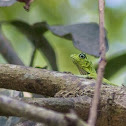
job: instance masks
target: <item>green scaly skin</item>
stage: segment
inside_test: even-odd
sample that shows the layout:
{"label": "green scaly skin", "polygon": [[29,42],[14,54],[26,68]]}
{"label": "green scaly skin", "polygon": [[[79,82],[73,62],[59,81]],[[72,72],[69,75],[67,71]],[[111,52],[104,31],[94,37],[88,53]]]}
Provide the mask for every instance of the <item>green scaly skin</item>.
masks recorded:
{"label": "green scaly skin", "polygon": [[[79,54],[73,54],[69,57],[71,57],[73,62],[77,67],[80,72],[80,75],[81,73],[84,77],[88,78],[91,78],[96,79],[97,78],[97,74],[93,65],[91,61],[90,61],[85,53],[81,53]],[[107,80],[108,79],[103,78],[103,80],[102,80],[104,84],[110,84],[108,85],[119,86],[116,84],[114,84]]]}

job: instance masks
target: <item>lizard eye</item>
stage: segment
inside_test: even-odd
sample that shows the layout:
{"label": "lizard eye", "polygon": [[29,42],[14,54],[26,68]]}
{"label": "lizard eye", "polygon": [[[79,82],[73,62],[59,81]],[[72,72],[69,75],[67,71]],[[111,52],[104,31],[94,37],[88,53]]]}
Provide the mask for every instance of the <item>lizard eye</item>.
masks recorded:
{"label": "lizard eye", "polygon": [[84,59],[85,57],[86,59],[86,55],[82,53],[78,55],[80,56],[79,57]]}

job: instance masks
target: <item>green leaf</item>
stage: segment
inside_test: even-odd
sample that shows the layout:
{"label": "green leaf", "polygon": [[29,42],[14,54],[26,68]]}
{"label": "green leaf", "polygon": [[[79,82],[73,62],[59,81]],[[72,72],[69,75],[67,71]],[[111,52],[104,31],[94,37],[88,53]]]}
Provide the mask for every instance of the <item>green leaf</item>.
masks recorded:
{"label": "green leaf", "polygon": [[108,58],[107,64],[105,70],[105,76],[104,74],[105,78],[107,78],[108,79],[122,68],[126,65],[126,51],[121,51],[120,53],[118,52],[119,53],[112,55],[115,57],[113,57],[109,59]]}

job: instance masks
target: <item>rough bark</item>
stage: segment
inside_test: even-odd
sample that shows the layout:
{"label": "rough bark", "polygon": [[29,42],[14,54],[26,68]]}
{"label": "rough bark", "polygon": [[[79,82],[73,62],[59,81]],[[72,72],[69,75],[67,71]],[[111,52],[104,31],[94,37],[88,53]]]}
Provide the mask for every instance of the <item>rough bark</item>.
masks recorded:
{"label": "rough bark", "polygon": [[51,110],[44,109],[43,107],[38,107],[31,105],[28,104],[17,100],[15,100],[6,96],[2,96],[1,94],[0,99],[0,109],[7,113],[12,113],[13,116],[24,117],[30,120],[31,120],[44,123],[48,125],[49,126],[73,126],[73,123],[76,126],[85,126],[85,123],[80,119],[73,113],[63,114],[56,112],[55,112]]}
{"label": "rough bark", "polygon": [[[83,97],[69,98],[22,98],[18,99],[20,98],[17,99],[20,100],[26,103],[32,104],[36,106],[42,107],[53,110],[59,112],[65,113],[69,113],[71,111],[69,110],[74,110],[78,115],[80,117],[84,119],[85,121],[87,118],[86,114],[87,115],[88,115],[89,107],[90,109],[91,98],[90,98],[86,96],[81,96]],[[13,114],[9,112],[6,111],[6,113],[4,110],[0,109],[0,116],[13,116]],[[81,111],[85,111],[84,113]]]}
{"label": "rough bark", "polygon": [[[33,68],[23,67],[25,66],[7,65],[0,65],[0,87],[3,88],[19,90],[24,91],[35,92],[33,93],[43,94],[47,96],[54,96],[54,98],[31,99],[19,99],[26,102],[31,104],[31,103],[41,107],[41,106],[60,112],[67,112],[71,109],[75,110],[76,112],[82,119],[87,120],[90,106],[91,106],[91,102],[94,92],[95,80],[91,79],[86,79],[69,74],[52,71],[45,70]],[[98,109],[98,116],[97,123],[96,121],[97,126],[125,126],[126,122],[126,87],[120,86],[122,87],[107,85],[102,85],[101,92],[101,96],[100,103]],[[1,115],[13,115],[10,111],[6,112],[0,107],[0,111]],[[28,88],[28,87],[32,87],[33,88]]]}
{"label": "rough bark", "polygon": [[33,68],[23,66],[4,64],[0,64],[0,88],[3,88],[16,90],[21,91],[25,91],[38,94],[49,96],[53,96],[59,91],[63,88],[67,86],[68,85],[82,83],[90,83],[93,81],[91,80],[88,82],[82,77],[80,77],[80,78],[70,74],[62,73],[54,71],[49,71],[49,70]]}

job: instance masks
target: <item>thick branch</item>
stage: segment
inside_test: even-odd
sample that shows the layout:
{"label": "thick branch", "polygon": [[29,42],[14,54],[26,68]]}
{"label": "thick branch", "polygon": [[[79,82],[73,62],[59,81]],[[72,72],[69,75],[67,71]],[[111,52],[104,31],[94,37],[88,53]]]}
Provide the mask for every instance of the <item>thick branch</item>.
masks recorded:
{"label": "thick branch", "polygon": [[[60,97],[61,98],[44,99],[40,100],[34,99],[30,101],[29,100],[25,100],[26,102],[35,104],[39,106],[43,106],[58,111],[63,112],[67,112],[71,108],[75,110],[79,116],[86,120],[87,120],[89,108],[91,104],[91,100],[93,96],[95,83],[95,80],[91,79],[86,79],[69,74],[51,71],[47,70],[32,68],[20,66],[12,65],[0,65],[0,87],[2,88],[6,88],[32,92],[34,92],[50,96]],[[101,98],[98,110],[98,116],[97,125],[100,126],[100,125],[109,126],[107,125],[115,126],[119,125],[120,126],[124,126],[125,123],[126,125],[126,119],[125,121],[126,115],[126,89],[125,87],[121,87],[108,85],[102,85],[101,92]],[[7,113],[3,112],[3,115],[9,114],[7,115],[12,115],[12,113]],[[80,96],[85,96],[86,99],[80,98],[78,98]],[[71,98],[69,97],[78,97],[76,98],[78,99]],[[66,108],[64,107],[65,105],[63,104],[66,104]],[[0,111],[1,114],[3,111],[1,110]],[[62,99],[64,98],[69,98],[67,99]],[[28,88],[28,87],[32,87],[33,88]]]}
{"label": "thick branch", "polygon": [[[102,125],[106,126],[110,125],[111,126],[124,126],[126,123],[126,119],[125,121],[126,115],[126,88],[124,87],[113,86],[107,85],[102,85],[101,92],[101,96],[100,103],[98,107],[98,116],[96,124],[98,126],[102,126]],[[83,96],[85,95],[89,97],[90,98],[92,98],[94,94],[94,84],[85,85],[81,84],[77,85],[71,85],[66,88],[67,89],[62,90],[55,95],[58,97],[72,97]],[[82,112],[85,113],[87,108],[83,108]],[[92,103],[89,104],[89,105],[90,106]],[[84,115],[87,116],[89,115]]]}
{"label": "thick branch", "polygon": [[[83,97],[69,98],[24,98],[20,99],[20,100],[25,102],[31,104],[41,107],[44,107],[48,109],[54,110],[58,112],[67,113],[71,111],[69,110],[74,110],[79,116],[80,117],[84,119],[85,120],[87,120],[87,116],[88,114],[91,101],[91,98],[87,96],[81,96]],[[13,116],[12,113],[8,112],[5,113],[1,108],[0,111],[0,116]],[[84,111],[84,113],[81,112]]]}
{"label": "thick branch", "polygon": [[[78,82],[84,83],[85,81],[85,79],[81,77],[80,78],[76,76],[69,74],[52,71],[47,70],[43,69],[32,68],[23,66],[4,64],[0,64],[0,88],[13,89],[13,90],[24,91],[50,96],[54,96],[60,90],[68,85],[73,84],[78,84]],[[88,83],[92,82],[92,80],[91,79]]]}
{"label": "thick branch", "polygon": [[1,95],[0,98],[0,107],[1,111],[3,109],[4,112],[9,112],[13,114],[15,116],[21,116],[27,118],[27,119],[48,124],[48,126],[53,126],[51,125],[60,126],[72,126],[72,124],[75,124],[75,126],[83,126],[85,125],[83,121],[79,119],[78,118],[75,114],[71,113],[72,114],[64,114],[66,115],[59,113],[49,110],[45,109],[41,107],[40,109],[40,107],[36,107],[20,101],[12,99],[8,97],[4,96]]}
{"label": "thick branch", "polygon": [[[78,115],[80,117],[86,121],[87,121],[89,110],[91,104],[91,100],[93,96],[94,88],[94,86],[93,85],[89,85],[84,87],[84,85],[80,85],[78,88],[76,87],[71,89],[71,87],[70,86],[66,89],[65,90],[61,90],[56,96],[63,97],[68,97],[81,96],[83,97],[67,98],[40,98],[34,99],[30,98],[20,99],[28,103],[33,104],[40,107],[44,107],[48,109],[51,109],[56,111],[66,113],[67,111],[68,113],[70,109],[76,110],[75,111]],[[126,115],[126,89],[123,87],[117,87],[105,85],[103,85],[101,89],[101,98],[100,103],[98,109],[98,118],[96,124],[98,126],[102,126],[102,125],[106,126],[110,125],[111,126],[124,126],[126,123],[126,119],[125,121]],[[8,111],[6,113],[3,108],[2,110],[0,107],[0,111],[1,115],[7,116],[11,116],[14,114]],[[83,96],[83,95],[87,95],[88,96]],[[71,92],[70,93],[70,88],[71,90]]]}

